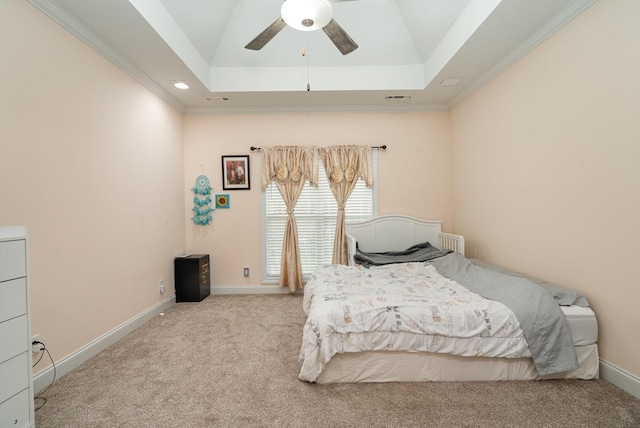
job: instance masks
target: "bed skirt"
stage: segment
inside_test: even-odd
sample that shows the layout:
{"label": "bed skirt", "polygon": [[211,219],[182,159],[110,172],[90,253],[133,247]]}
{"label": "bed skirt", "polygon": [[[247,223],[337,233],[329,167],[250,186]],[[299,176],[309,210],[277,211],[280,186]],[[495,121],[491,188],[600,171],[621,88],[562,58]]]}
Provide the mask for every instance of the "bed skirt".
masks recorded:
{"label": "bed skirt", "polygon": [[491,381],[553,379],[599,379],[599,360],[597,344],[576,346],[579,367],[572,371],[544,377],[539,377],[532,360],[528,358],[511,358],[465,357],[437,353],[394,351],[371,351],[356,353],[346,353],[334,355],[316,381],[316,383],[388,382],[466,381]]}

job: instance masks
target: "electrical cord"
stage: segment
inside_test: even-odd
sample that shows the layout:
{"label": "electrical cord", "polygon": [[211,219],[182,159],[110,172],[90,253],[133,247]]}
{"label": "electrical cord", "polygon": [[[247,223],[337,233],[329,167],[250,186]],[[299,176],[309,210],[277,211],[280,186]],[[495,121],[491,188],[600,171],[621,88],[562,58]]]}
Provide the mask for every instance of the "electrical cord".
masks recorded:
{"label": "electrical cord", "polygon": [[[40,350],[40,355],[38,359],[34,364],[33,362],[32,368],[34,367],[40,362],[44,355],[44,350],[45,348],[43,343],[43,347]],[[33,343],[32,341],[32,346],[41,344],[41,342],[35,341]]]}
{"label": "electrical cord", "polygon": [[43,407],[46,404],[47,400],[43,395],[53,384],[56,378],[56,368],[55,363],[50,353],[43,342],[37,341],[33,341],[31,346],[37,345],[41,345],[42,347],[40,350],[41,353],[38,359],[33,365],[32,367],[34,367],[40,362],[43,357],[45,352],[47,353],[51,362],[53,369],[53,378],[50,384],[36,396],[34,397],[34,401],[39,400],[43,402],[33,410],[36,411]]}

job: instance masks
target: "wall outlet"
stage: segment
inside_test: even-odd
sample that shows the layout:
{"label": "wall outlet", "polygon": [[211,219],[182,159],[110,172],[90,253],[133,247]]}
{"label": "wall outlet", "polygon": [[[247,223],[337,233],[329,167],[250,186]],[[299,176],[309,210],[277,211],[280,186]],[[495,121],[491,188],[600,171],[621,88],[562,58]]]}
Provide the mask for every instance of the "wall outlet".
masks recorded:
{"label": "wall outlet", "polygon": [[32,353],[34,353],[34,354],[39,352],[44,348],[42,344],[38,343],[34,345],[33,342],[40,342],[39,334],[35,334],[37,335],[33,335],[31,340],[32,346]]}
{"label": "wall outlet", "polygon": [[244,277],[249,277],[250,271],[249,272],[249,267],[244,267],[243,272]]}
{"label": "wall outlet", "polygon": [[164,281],[165,280],[161,279],[159,281],[159,291],[161,294],[165,292],[165,286]]}

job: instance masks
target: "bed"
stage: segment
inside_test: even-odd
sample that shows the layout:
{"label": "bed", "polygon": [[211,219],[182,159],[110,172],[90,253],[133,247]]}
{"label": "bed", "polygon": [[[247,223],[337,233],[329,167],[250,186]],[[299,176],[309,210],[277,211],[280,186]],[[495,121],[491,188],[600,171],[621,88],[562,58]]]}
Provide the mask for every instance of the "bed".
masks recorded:
{"label": "bed", "polygon": [[392,215],[347,225],[350,266],[332,265],[319,268],[305,285],[303,307],[307,315],[300,354],[300,380],[320,383],[520,380],[549,379],[598,379],[597,319],[584,297],[572,290],[502,269],[477,260],[464,257],[464,237],[441,232],[441,222],[416,219],[408,216]]}

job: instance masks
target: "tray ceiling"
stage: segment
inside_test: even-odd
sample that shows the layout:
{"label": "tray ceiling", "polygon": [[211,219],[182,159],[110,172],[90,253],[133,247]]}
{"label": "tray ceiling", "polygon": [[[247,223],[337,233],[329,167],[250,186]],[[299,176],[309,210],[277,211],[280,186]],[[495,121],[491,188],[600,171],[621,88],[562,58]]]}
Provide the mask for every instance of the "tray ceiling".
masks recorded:
{"label": "tray ceiling", "polygon": [[[72,0],[28,0],[33,4],[178,109],[187,113],[350,110],[448,110],[474,92],[592,4],[595,0],[333,0],[333,17],[358,45],[358,50],[342,56],[323,31],[305,32],[286,27],[259,51],[248,50],[243,47],[280,16],[281,0],[117,0],[95,2]],[[173,86],[176,81],[184,81],[191,87],[180,91]]]}

